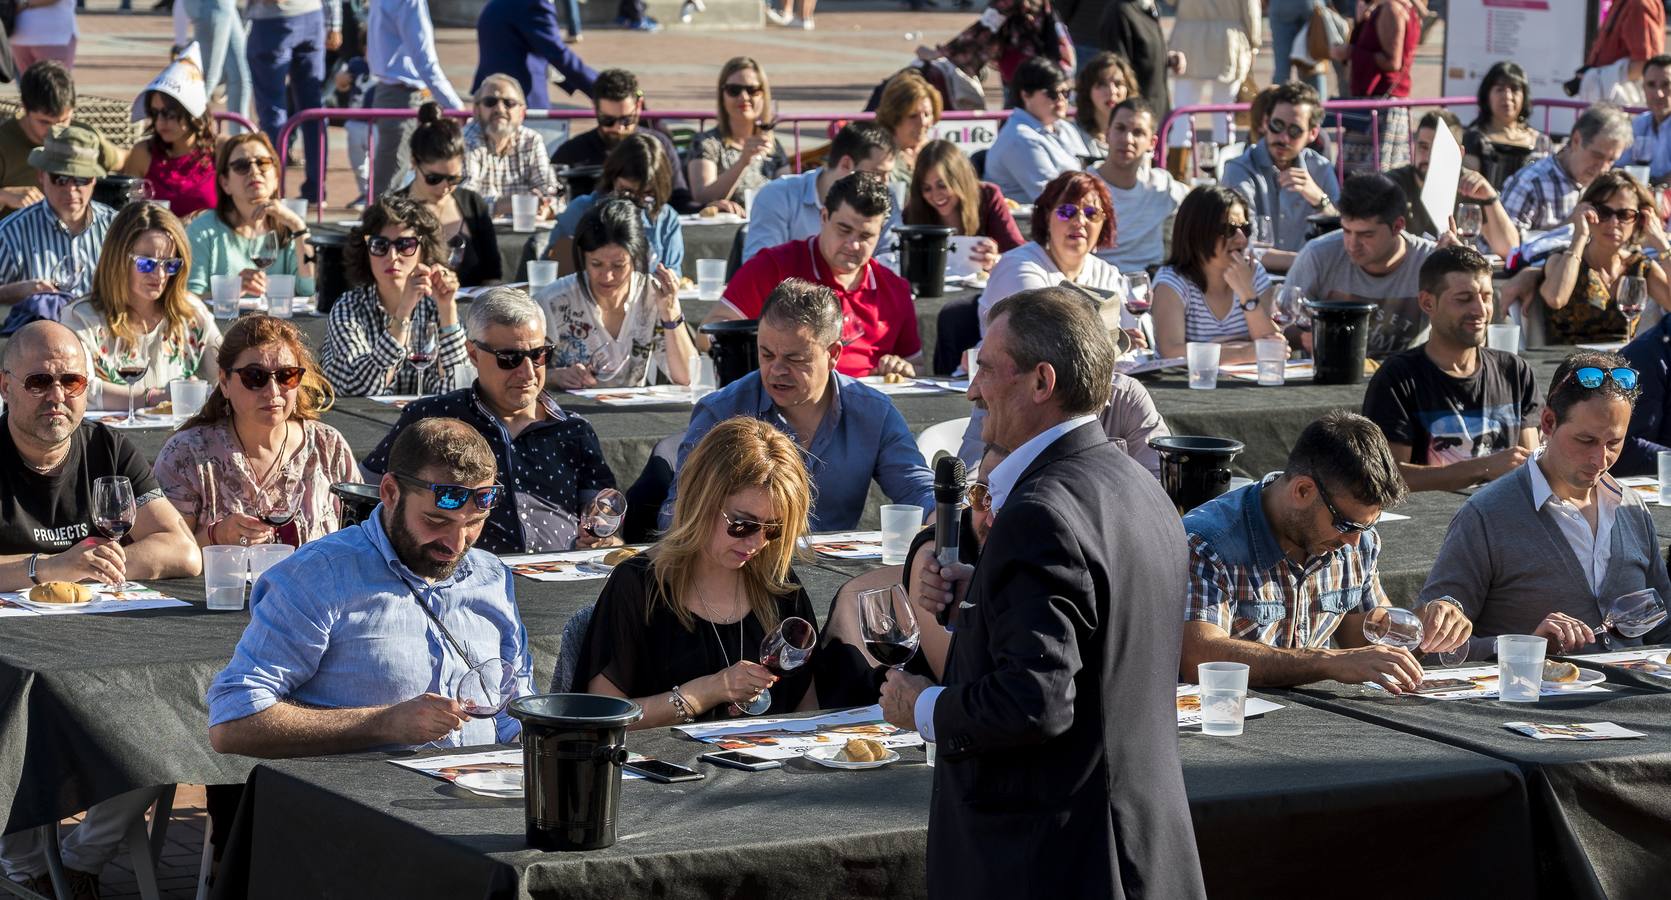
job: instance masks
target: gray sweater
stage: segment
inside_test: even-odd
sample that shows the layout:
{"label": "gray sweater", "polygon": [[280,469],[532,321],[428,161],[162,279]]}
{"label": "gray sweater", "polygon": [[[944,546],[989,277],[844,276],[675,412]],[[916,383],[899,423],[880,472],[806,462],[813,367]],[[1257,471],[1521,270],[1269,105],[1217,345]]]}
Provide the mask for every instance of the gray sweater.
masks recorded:
{"label": "gray sweater", "polygon": [[[1636,492],[1626,488],[1611,531],[1611,555],[1600,592],[1592,591],[1580,563],[1563,533],[1548,512],[1532,510],[1530,462],[1478,491],[1454,517],[1428,579],[1419,596],[1420,604],[1448,594],[1458,600],[1474,625],[1469,660],[1492,659],[1495,635],[1530,634],[1549,613],[1560,611],[1596,628],[1602,624],[1601,597],[1612,598],[1648,587],[1657,588],[1662,599],[1671,601],[1671,586],[1651,515]],[[1646,636],[1651,644],[1668,639],[1670,621]],[[1609,637],[1613,647],[1640,645],[1644,640]]]}

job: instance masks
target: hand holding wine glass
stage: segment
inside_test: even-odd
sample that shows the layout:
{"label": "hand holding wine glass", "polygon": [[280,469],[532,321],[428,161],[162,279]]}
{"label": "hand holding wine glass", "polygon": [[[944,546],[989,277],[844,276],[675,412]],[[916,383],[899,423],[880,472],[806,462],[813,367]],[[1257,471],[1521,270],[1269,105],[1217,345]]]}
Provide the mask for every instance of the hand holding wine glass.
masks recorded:
{"label": "hand holding wine glass", "polygon": [[418,393],[420,397],[428,395],[423,386],[425,373],[436,361],[439,334],[437,323],[429,322],[411,332],[408,343],[407,364],[413,367],[418,373]]}
{"label": "hand holding wine glass", "polygon": [[592,497],[587,503],[579,522],[582,531],[592,539],[591,545],[596,546],[597,542],[611,538],[617,533],[627,510],[627,500],[622,492],[614,488],[604,488]]}
{"label": "hand holding wine glass", "polygon": [[501,658],[495,657],[474,665],[460,677],[453,690],[453,697],[467,716],[480,719],[493,718],[503,711],[511,700],[515,699],[519,693],[516,670],[512,664]]}
{"label": "hand holding wine glass", "polygon": [[[93,524],[98,531],[113,543],[119,543],[134,526],[137,516],[137,508],[130,479],[124,476],[104,476],[96,479],[93,486]],[[121,588],[121,583],[109,584],[107,589],[114,590]]]}
{"label": "hand holding wine glass", "polygon": [[1151,306],[1150,278],[1146,273],[1139,271],[1122,275],[1125,283],[1125,307],[1132,316],[1138,317],[1148,312]]}
{"label": "hand holding wine glass", "polygon": [[[1365,614],[1362,627],[1365,638],[1372,643],[1384,646],[1398,647],[1414,653],[1421,647],[1425,636],[1421,617],[1415,611],[1391,606],[1378,606]],[[1441,665],[1455,666],[1467,658],[1467,643],[1463,642],[1460,646],[1434,654]],[[1444,599],[1431,602],[1446,602]]]}
{"label": "hand holding wine glass", "polygon": [[[795,617],[785,619],[761,641],[760,665],[780,677],[804,664],[810,657],[816,643],[816,630],[807,620]],[[766,688],[747,702],[730,704],[734,714],[739,712],[751,715],[761,715],[768,711],[772,702],[770,688]]]}

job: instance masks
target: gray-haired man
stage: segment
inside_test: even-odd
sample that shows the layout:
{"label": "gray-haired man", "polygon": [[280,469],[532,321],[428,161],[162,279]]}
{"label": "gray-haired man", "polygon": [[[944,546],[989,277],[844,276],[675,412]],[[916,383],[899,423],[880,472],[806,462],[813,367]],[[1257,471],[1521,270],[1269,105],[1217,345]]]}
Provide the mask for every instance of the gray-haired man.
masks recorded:
{"label": "gray-haired man", "polygon": [[523,291],[502,287],[489,290],[472,302],[466,324],[468,335],[467,351],[479,374],[473,386],[409,404],[390,433],[361,463],[368,472],[380,475],[386,471],[389,449],[401,431],[414,422],[434,416],[453,417],[475,426],[493,450],[501,482],[510,494],[494,508],[476,546],[493,553],[543,552],[619,544],[621,538],[595,539],[577,529],[581,505],[602,489],[615,487],[615,478],[605,461],[595,431],[583,417],[563,411],[544,391],[550,346],[545,337],[544,315],[537,304]]}
{"label": "gray-haired man", "polygon": [[1569,140],[1559,151],[1519,170],[1504,183],[1501,194],[1502,205],[1526,238],[1555,228],[1569,221],[1578,205],[1583,190],[1594,178],[1614,165],[1633,141],[1632,122],[1623,111],[1611,105],[1598,104],[1585,109],[1576,122]]}

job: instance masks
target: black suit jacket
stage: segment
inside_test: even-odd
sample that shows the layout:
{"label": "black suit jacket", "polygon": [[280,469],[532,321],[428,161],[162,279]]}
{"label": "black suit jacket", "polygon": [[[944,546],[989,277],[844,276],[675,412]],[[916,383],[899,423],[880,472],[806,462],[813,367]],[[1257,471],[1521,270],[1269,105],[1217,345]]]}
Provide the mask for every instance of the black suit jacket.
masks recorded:
{"label": "black suit jacket", "polygon": [[999,512],[981,556],[957,626],[933,725],[939,750],[929,830],[928,873],[930,898],[1201,898],[1204,891],[1179,761],[1175,701],[1187,559],[1186,537],[1173,505],[1149,473],[1120,451],[1094,421],[1055,440],[1022,474]]}

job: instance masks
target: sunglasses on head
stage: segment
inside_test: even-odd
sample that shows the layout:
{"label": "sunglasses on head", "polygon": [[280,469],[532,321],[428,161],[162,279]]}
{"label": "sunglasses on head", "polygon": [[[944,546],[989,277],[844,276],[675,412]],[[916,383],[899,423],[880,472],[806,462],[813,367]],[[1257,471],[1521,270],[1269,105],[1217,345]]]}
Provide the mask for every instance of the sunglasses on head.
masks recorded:
{"label": "sunglasses on head", "polygon": [[723,89],[727,96],[733,98],[739,98],[746,94],[750,96],[758,96],[764,93],[764,87],[759,85],[735,84],[726,84]]}
{"label": "sunglasses on head", "polygon": [[80,188],[90,186],[95,179],[91,177],[84,177],[61,174],[50,174],[51,183],[58,187],[71,186]]}
{"label": "sunglasses on head", "polygon": [[523,102],[514,98],[491,96],[479,98],[478,102],[483,106],[489,109],[494,109],[503,104],[507,110],[513,110],[522,106]]}
{"label": "sunglasses on head", "polygon": [[284,366],[270,370],[254,364],[229,370],[237,375],[245,388],[252,391],[264,389],[270,380],[276,381],[281,389],[288,390],[296,388],[300,383],[306,370],[299,366]]}
{"label": "sunglasses on head", "polygon": [[[48,373],[34,373],[23,377],[22,382],[25,389],[31,394],[38,397],[46,395],[56,385],[62,388],[67,398],[75,398],[84,393],[89,384],[89,379],[84,375],[73,373],[66,373],[55,376]],[[7,369],[7,374],[11,374]]]}
{"label": "sunglasses on head", "polygon": [[601,128],[622,127],[634,127],[639,119],[639,114],[634,113],[618,116],[605,115],[600,113],[596,115],[597,126]]}
{"label": "sunglasses on head", "polygon": [[1609,378],[1624,391],[1634,390],[1638,386],[1639,376],[1636,370],[1626,367],[1603,368],[1592,366],[1583,366],[1575,369],[1567,374],[1551,393],[1551,396],[1568,381],[1576,380],[1581,387],[1588,389],[1600,388]]}
{"label": "sunglasses on head", "polygon": [[130,254],[136,270],[141,274],[148,275],[156,273],[160,268],[166,276],[174,276],[180,271],[184,261],[180,258],[170,258],[166,259],[134,254]]}
{"label": "sunglasses on head", "polygon": [[968,485],[968,501],[972,509],[983,513],[991,511],[993,500],[988,484],[977,481]]}
{"label": "sunglasses on head", "polygon": [[1232,239],[1239,234],[1251,239],[1254,229],[1253,223],[1249,221],[1241,224],[1235,224],[1226,222],[1223,229],[1223,235],[1225,239]]}
{"label": "sunglasses on head", "polygon": [[492,354],[499,368],[505,370],[513,370],[519,367],[524,360],[531,361],[535,367],[542,367],[546,365],[548,357],[556,348],[550,344],[527,349],[495,349],[480,341],[473,341],[474,345],[483,352]]}
{"label": "sunglasses on head", "polygon": [[1284,134],[1291,140],[1298,140],[1305,135],[1307,129],[1299,124],[1287,123],[1280,119],[1272,117],[1267,120],[1267,132],[1274,134]]}
{"label": "sunglasses on head", "polygon": [[781,537],[783,529],[783,523],[764,523],[734,516],[721,510],[721,515],[727,523],[726,534],[732,538],[746,538],[764,530],[764,536],[769,541],[775,541]]}
{"label": "sunglasses on head", "polygon": [[477,488],[454,484],[439,484],[426,482],[415,477],[398,473],[393,473],[397,480],[410,486],[427,489],[433,493],[435,505],[439,509],[447,511],[459,510],[474,498],[475,505],[480,509],[485,511],[493,509],[499,501],[505,489],[498,484]]}
{"label": "sunglasses on head", "polygon": [[1628,225],[1632,224],[1639,218],[1639,210],[1632,208],[1613,208],[1598,204],[1592,207],[1599,222],[1604,222],[1610,219],[1617,219],[1621,224]]}
{"label": "sunglasses on head", "polygon": [[1066,222],[1071,221],[1078,215],[1083,214],[1088,222],[1098,222],[1103,216],[1103,212],[1099,207],[1078,205],[1070,203],[1063,203],[1054,209],[1055,216],[1060,220]]}
{"label": "sunglasses on head", "polygon": [[465,179],[463,174],[452,175],[430,172],[422,172],[426,184],[432,187],[447,184],[456,187],[462,184]]}
{"label": "sunglasses on head", "polygon": [[277,166],[272,157],[263,156],[259,157],[247,157],[236,159],[227,164],[231,172],[239,176],[246,176],[250,174],[253,168],[258,167],[264,171],[271,171]]}
{"label": "sunglasses on head", "polygon": [[371,256],[378,257],[386,256],[392,247],[401,257],[410,257],[416,254],[422,242],[415,236],[403,236],[392,240],[379,234],[365,238],[368,252]]}
{"label": "sunglasses on head", "polygon": [[1332,525],[1337,532],[1343,535],[1360,534],[1372,530],[1375,526],[1375,522],[1361,523],[1345,518],[1331,501],[1320,479],[1314,477],[1313,480],[1317,487],[1319,496],[1332,518]]}

